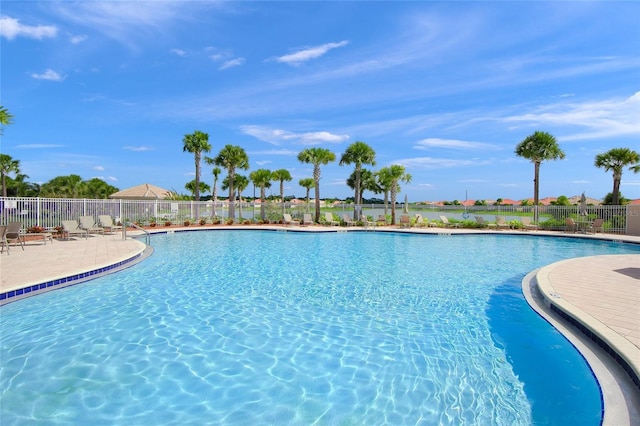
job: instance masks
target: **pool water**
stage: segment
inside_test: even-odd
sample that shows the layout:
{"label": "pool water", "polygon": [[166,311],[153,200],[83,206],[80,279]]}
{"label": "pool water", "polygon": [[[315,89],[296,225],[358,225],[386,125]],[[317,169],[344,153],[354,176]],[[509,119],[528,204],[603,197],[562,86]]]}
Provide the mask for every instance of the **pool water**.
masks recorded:
{"label": "pool water", "polygon": [[600,425],[602,406],[599,388],[584,359],[561,335],[527,306],[520,289],[522,278],[533,269],[565,258],[591,255],[640,252],[636,245],[526,236],[423,236],[383,233],[339,233],[323,234],[261,231],[185,232],[153,236],[154,256],[123,272],[3,306],[0,317],[0,423],[4,426],[18,424],[181,424],[296,425],[461,424],[494,425],[565,424]]}

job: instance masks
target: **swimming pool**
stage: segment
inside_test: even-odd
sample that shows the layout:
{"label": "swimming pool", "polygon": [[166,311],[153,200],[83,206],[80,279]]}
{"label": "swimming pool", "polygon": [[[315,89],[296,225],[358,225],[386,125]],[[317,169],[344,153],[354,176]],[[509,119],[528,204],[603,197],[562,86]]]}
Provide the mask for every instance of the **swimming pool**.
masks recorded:
{"label": "swimming pool", "polygon": [[521,295],[520,282],[529,271],[564,258],[588,255],[639,252],[634,245],[525,236],[423,236],[383,233],[348,233],[330,234],[230,231],[222,232],[194,232],[153,236],[154,256],[130,270],[4,306],[0,318],[1,340],[0,399],[2,424],[42,423],[149,424],[437,424],[531,424],[600,424],[602,405],[598,386],[583,359],[563,337],[528,308]]}

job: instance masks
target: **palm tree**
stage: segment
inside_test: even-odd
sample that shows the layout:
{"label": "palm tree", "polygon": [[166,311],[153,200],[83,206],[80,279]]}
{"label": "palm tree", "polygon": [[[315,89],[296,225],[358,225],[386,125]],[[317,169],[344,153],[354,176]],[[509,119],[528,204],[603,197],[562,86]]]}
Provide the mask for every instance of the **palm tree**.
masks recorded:
{"label": "palm tree", "polygon": [[354,203],[354,219],[359,221],[358,213],[359,215],[358,205],[362,204],[361,181],[361,172],[363,164],[375,165],[375,150],[362,141],[356,141],[349,146],[342,155],[340,160],[339,165],[346,165],[355,164],[355,181],[354,186],[355,192]]}
{"label": "palm tree", "polygon": [[5,197],[7,196],[7,189],[6,178],[9,173],[15,173],[16,175],[20,173],[20,169],[19,160],[15,160],[10,156],[6,154],[0,154],[0,173],[2,188],[2,196]]}
{"label": "palm tree", "polygon": [[595,158],[595,166],[599,168],[603,168],[607,171],[613,171],[613,181],[612,204],[615,205],[620,205],[620,186],[623,170],[625,166],[632,166],[628,169],[636,173],[640,170],[640,164],[635,164],[640,162],[640,156],[637,152],[627,148],[614,148],[604,153],[598,154]]}
{"label": "palm tree", "polygon": [[[306,202],[306,206],[308,206],[309,202],[310,190],[314,187],[315,183],[313,179],[314,178],[303,178],[298,181],[299,185],[306,189],[306,198],[305,196]],[[305,210],[308,212],[308,209]]]}
{"label": "palm tree", "polygon": [[195,201],[200,201],[200,164],[202,153],[211,151],[211,146],[208,141],[209,135],[206,133],[196,130],[193,134],[186,134],[183,139],[183,152],[193,153],[195,161],[195,181],[194,190],[195,188],[194,197]]}
{"label": "palm tree", "polygon": [[396,224],[395,220],[396,198],[397,194],[400,190],[399,182],[410,182],[412,178],[411,174],[406,173],[404,166],[395,164],[388,167],[382,168],[379,172],[381,182],[390,183],[389,187],[391,198],[391,213],[392,217],[391,224]]}
{"label": "palm tree", "polygon": [[565,154],[557,143],[556,138],[547,132],[536,131],[526,138],[516,146],[515,153],[516,155],[527,159],[534,163],[534,221],[538,222],[539,186],[539,170],[542,162],[548,160],[565,159]]}
{"label": "palm tree", "polygon": [[72,174],[68,176],[59,176],[42,185],[41,190],[41,195],[45,197],[66,198],[83,198],[86,192],[85,188],[86,184],[79,175]]}
{"label": "palm tree", "polygon": [[320,200],[319,183],[321,175],[320,165],[325,165],[331,162],[335,161],[336,157],[334,153],[327,149],[316,147],[311,148],[306,148],[298,154],[298,161],[308,164],[313,164],[313,176],[315,187],[315,222],[320,222]]}
{"label": "palm tree", "polygon": [[234,203],[235,199],[234,194],[234,180],[237,169],[247,170],[249,167],[249,158],[245,151],[242,147],[228,144],[223,147],[219,153],[214,159],[214,164],[226,168],[228,172],[229,206],[229,218],[235,219],[235,212]]}
{"label": "palm tree", "polygon": [[[8,110],[2,106],[0,106],[0,125],[4,126],[9,125],[13,123],[13,118],[12,114],[10,114]],[[0,129],[0,135],[4,134],[3,133],[1,126]]]}
{"label": "palm tree", "polygon": [[280,199],[281,199],[283,214],[285,209],[284,198],[284,182],[293,180],[289,171],[285,169],[279,169],[272,172],[272,180],[279,181],[280,185],[279,187],[280,191]]}
{"label": "palm tree", "polygon": [[375,181],[375,193],[384,193],[384,213],[386,217],[388,210],[389,192],[390,192],[392,184],[393,183],[388,172],[384,168],[374,173]]}
{"label": "palm tree", "polygon": [[259,169],[250,173],[249,177],[252,182],[256,186],[260,188],[260,201],[261,199],[260,216],[262,221],[265,221],[266,217],[265,212],[265,189],[271,187],[272,176],[272,172],[267,169]]}
{"label": "palm tree", "polygon": [[[195,196],[196,188],[196,183],[195,179],[194,179],[185,184],[185,188]],[[199,191],[202,192],[206,192],[210,190],[209,186],[204,182],[200,182],[199,185]]]}
{"label": "palm tree", "polygon": [[234,178],[234,185],[236,189],[239,202],[239,209],[238,216],[241,221],[242,219],[242,192],[247,188],[249,184],[249,180],[246,176],[242,175],[236,175]]}

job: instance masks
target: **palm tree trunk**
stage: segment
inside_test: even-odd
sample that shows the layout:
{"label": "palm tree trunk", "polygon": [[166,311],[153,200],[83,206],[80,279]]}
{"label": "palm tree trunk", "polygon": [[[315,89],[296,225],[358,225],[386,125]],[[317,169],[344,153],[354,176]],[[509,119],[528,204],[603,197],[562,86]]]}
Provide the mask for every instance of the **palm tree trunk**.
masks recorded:
{"label": "palm tree trunk", "polygon": [[395,206],[396,200],[396,189],[394,189],[396,185],[394,184],[391,190],[391,217],[392,215],[391,223],[393,226],[396,222],[395,220],[395,216],[396,204]]}
{"label": "palm tree trunk", "polygon": [[538,215],[539,195],[539,176],[540,162],[536,160],[534,167],[534,222],[538,223]]}
{"label": "palm tree trunk", "polygon": [[620,199],[619,201],[620,195],[620,190],[621,176],[616,174],[614,174],[614,182],[612,196],[612,204],[615,205],[619,205],[620,203]]}

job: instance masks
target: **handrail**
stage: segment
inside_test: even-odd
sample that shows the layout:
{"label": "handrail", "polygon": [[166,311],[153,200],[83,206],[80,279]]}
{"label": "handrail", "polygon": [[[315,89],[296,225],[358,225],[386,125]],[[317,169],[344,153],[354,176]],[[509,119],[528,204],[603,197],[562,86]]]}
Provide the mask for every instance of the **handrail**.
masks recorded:
{"label": "handrail", "polygon": [[146,230],[143,228],[132,222],[127,222],[123,228],[123,239],[126,239],[126,230],[127,226],[130,226],[136,229],[143,231],[145,235],[145,243],[150,246],[151,245],[150,240],[150,233]]}

